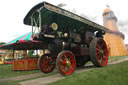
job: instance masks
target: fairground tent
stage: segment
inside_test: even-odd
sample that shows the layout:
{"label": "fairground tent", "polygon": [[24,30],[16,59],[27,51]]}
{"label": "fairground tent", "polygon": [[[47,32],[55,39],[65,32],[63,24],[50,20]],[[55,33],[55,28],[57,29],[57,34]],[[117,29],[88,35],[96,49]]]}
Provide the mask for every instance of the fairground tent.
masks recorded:
{"label": "fairground tent", "polygon": [[28,33],[23,35],[5,44],[0,47],[0,49],[8,49],[12,50],[10,49],[17,50],[33,50],[40,49],[44,48],[44,46],[43,42],[39,41],[37,41],[33,40],[32,36],[32,32],[30,32]]}

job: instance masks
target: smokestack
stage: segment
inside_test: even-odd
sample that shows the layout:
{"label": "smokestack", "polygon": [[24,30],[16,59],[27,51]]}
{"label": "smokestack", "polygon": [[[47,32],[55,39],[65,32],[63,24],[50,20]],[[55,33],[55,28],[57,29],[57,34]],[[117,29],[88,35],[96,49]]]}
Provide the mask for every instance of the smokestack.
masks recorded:
{"label": "smokestack", "polygon": [[128,55],[125,45],[123,40],[124,38],[124,34],[119,31],[117,24],[118,19],[117,18],[114,13],[109,7],[107,4],[107,8],[104,10],[103,14],[103,18],[104,26],[110,30],[110,32],[105,34],[104,36],[104,40],[105,40],[109,50],[109,56],[119,56]]}

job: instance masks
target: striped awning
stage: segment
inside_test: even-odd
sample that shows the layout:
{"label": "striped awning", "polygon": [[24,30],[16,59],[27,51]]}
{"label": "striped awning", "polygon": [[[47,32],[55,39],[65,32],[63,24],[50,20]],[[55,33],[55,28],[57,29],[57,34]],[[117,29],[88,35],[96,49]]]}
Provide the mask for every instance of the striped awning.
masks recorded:
{"label": "striped awning", "polygon": [[33,40],[32,36],[32,32],[30,32],[28,33],[23,35],[5,44],[0,47],[0,49],[7,49],[20,50],[30,50],[43,49],[44,47],[44,43],[40,41],[37,41]]}

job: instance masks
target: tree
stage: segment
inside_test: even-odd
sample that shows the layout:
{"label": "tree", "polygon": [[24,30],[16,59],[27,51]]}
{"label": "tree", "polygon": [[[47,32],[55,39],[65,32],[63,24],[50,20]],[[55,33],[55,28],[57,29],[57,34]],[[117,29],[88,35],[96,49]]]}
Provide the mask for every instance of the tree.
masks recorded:
{"label": "tree", "polygon": [[6,43],[4,42],[0,42],[0,46],[1,46]]}

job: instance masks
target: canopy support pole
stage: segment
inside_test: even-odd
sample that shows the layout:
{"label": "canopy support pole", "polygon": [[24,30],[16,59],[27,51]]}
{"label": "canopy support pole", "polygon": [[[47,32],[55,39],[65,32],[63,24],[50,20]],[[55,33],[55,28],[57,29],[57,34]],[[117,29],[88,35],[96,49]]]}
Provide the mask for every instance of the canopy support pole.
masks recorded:
{"label": "canopy support pole", "polygon": [[13,59],[14,61],[15,52],[14,48],[13,51]]}
{"label": "canopy support pole", "polygon": [[38,50],[36,50],[36,58],[38,55]]}
{"label": "canopy support pole", "polygon": [[41,12],[39,10],[39,27],[38,32],[41,32]]}
{"label": "canopy support pole", "polygon": [[26,60],[28,56],[27,55],[27,50],[24,50],[23,53],[25,57]]}
{"label": "canopy support pole", "polygon": [[31,20],[32,30],[32,38],[33,36],[33,18],[31,16]]}

